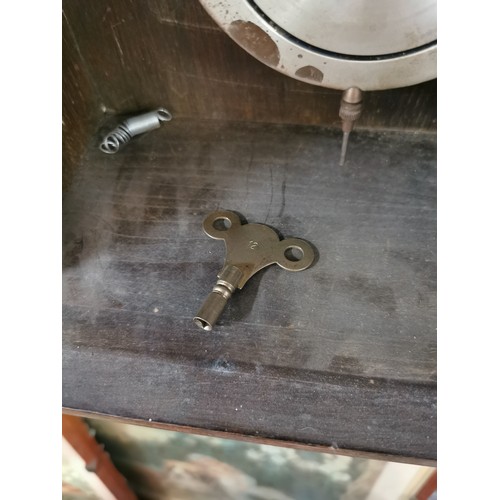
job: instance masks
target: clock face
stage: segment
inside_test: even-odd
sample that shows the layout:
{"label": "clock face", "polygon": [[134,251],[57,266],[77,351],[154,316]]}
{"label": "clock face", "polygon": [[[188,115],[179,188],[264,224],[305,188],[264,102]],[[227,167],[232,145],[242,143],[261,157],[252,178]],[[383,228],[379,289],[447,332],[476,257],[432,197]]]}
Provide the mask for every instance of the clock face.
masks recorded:
{"label": "clock face", "polygon": [[321,86],[341,89],[356,86],[364,90],[379,90],[413,85],[436,77],[437,30],[436,25],[436,0],[218,0],[199,0],[203,6],[225,32],[247,51],[267,65],[291,77]]}

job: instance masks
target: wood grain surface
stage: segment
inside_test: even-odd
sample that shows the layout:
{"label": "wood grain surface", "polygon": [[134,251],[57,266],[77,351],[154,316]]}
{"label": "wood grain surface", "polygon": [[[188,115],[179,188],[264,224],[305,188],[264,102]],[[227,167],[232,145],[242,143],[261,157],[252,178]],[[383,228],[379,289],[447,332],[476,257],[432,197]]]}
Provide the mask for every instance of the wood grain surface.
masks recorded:
{"label": "wood grain surface", "polygon": [[[116,156],[106,156],[97,150],[98,136],[91,142],[64,202],[63,339],[63,405],[68,408],[155,422],[328,447],[334,450],[388,454],[415,461],[436,459],[436,331],[436,206],[435,136],[431,134],[358,132],[353,134],[346,169],[336,165],[341,136],[330,128],[174,119],[170,124],[137,140]],[[191,319],[212,287],[223,260],[223,244],[205,236],[200,226],[207,213],[219,208],[240,211],[249,221],[269,224],[286,236],[308,239],[317,248],[317,263],[307,271],[291,274],[274,265],[253,278],[241,292],[236,292],[213,334],[195,328]]]}
{"label": "wood grain surface", "polygon": [[62,91],[62,147],[63,169],[62,173],[63,189],[67,190],[71,184],[74,173],[79,167],[81,158],[92,136],[95,132],[103,113],[100,107],[101,99],[76,42],[75,35],[72,30],[65,15],[63,13],[62,24],[62,47],[63,71],[62,78],[63,82]]}

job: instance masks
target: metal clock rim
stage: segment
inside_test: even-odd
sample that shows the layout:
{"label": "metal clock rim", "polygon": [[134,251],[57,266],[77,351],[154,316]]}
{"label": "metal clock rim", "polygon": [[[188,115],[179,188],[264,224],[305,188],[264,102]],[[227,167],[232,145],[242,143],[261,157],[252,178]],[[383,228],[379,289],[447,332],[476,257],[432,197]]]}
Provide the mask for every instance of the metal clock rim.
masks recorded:
{"label": "metal clock rim", "polygon": [[437,41],[414,49],[389,55],[373,56],[353,56],[338,54],[311,46],[297,39],[275,24],[251,1],[243,0],[198,0],[218,25],[237,43],[245,50],[268,66],[288,76],[314,85],[337,89],[344,89],[354,85],[365,91],[380,90],[409,86],[433,79],[437,76]]}

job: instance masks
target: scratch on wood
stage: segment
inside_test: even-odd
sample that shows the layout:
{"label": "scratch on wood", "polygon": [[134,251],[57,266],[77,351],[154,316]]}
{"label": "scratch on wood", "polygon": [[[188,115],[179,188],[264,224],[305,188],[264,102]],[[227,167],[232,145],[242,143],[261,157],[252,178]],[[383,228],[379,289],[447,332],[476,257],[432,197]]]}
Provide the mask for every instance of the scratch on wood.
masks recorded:
{"label": "scratch on wood", "polygon": [[190,29],[207,31],[214,32],[221,32],[220,28],[216,27],[206,26],[194,24],[192,23],[182,22],[172,19],[160,17],[156,17],[157,21],[162,24],[173,25],[182,27]]}
{"label": "scratch on wood", "polygon": [[108,15],[111,11],[111,7],[108,6],[106,9],[104,14],[101,20],[101,22],[105,22],[106,19]]}
{"label": "scratch on wood", "polygon": [[221,33],[221,29],[216,26],[207,25],[198,23],[192,23],[175,19],[175,17],[170,17],[167,15],[171,12],[174,16],[183,15],[178,11],[182,11],[182,4],[180,3],[174,8],[167,6],[169,5],[161,4],[148,0],[147,5],[150,12],[159,23],[163,24],[179,26],[191,29],[217,32]]}
{"label": "scratch on wood", "polygon": [[[178,97],[182,99],[186,97],[188,95],[189,91],[188,91],[186,86],[182,85],[184,89],[184,91],[179,91],[176,84],[175,79],[170,79],[170,85],[169,89],[174,92],[174,94]],[[179,72],[175,72],[178,73],[179,75]]]}
{"label": "scratch on wood", "polygon": [[273,180],[273,176],[272,167],[269,167],[271,182],[270,180],[271,188],[271,194],[267,212],[264,223],[266,223],[270,214],[271,209],[273,202],[274,193]]}
{"label": "scratch on wood", "polygon": [[279,212],[278,216],[280,219],[283,215],[285,209],[286,203],[286,199],[285,195],[286,191],[286,172],[285,170],[284,179],[282,182],[281,190],[282,196],[280,212]]}
{"label": "scratch on wood", "polygon": [[118,49],[120,56],[120,60],[123,68],[124,66],[125,68],[124,54],[117,36],[115,29],[115,27],[121,24],[121,22],[114,25],[111,25],[112,33]]}
{"label": "scratch on wood", "polygon": [[248,210],[249,189],[249,178],[250,172],[252,168],[254,157],[254,149],[252,146],[251,150],[249,162],[247,163],[246,176],[246,190],[245,197],[246,207]]}

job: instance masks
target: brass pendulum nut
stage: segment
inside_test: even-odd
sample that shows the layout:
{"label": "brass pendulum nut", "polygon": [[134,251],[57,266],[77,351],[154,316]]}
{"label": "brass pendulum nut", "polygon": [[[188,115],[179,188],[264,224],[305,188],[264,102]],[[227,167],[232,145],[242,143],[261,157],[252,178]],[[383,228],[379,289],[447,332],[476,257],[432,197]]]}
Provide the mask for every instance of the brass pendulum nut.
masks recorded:
{"label": "brass pendulum nut", "polygon": [[342,120],[342,125],[343,137],[339,165],[343,166],[345,162],[348,142],[350,133],[353,129],[354,123],[361,115],[363,103],[362,104],[363,93],[358,87],[351,87],[343,92],[339,111],[339,115]]}

